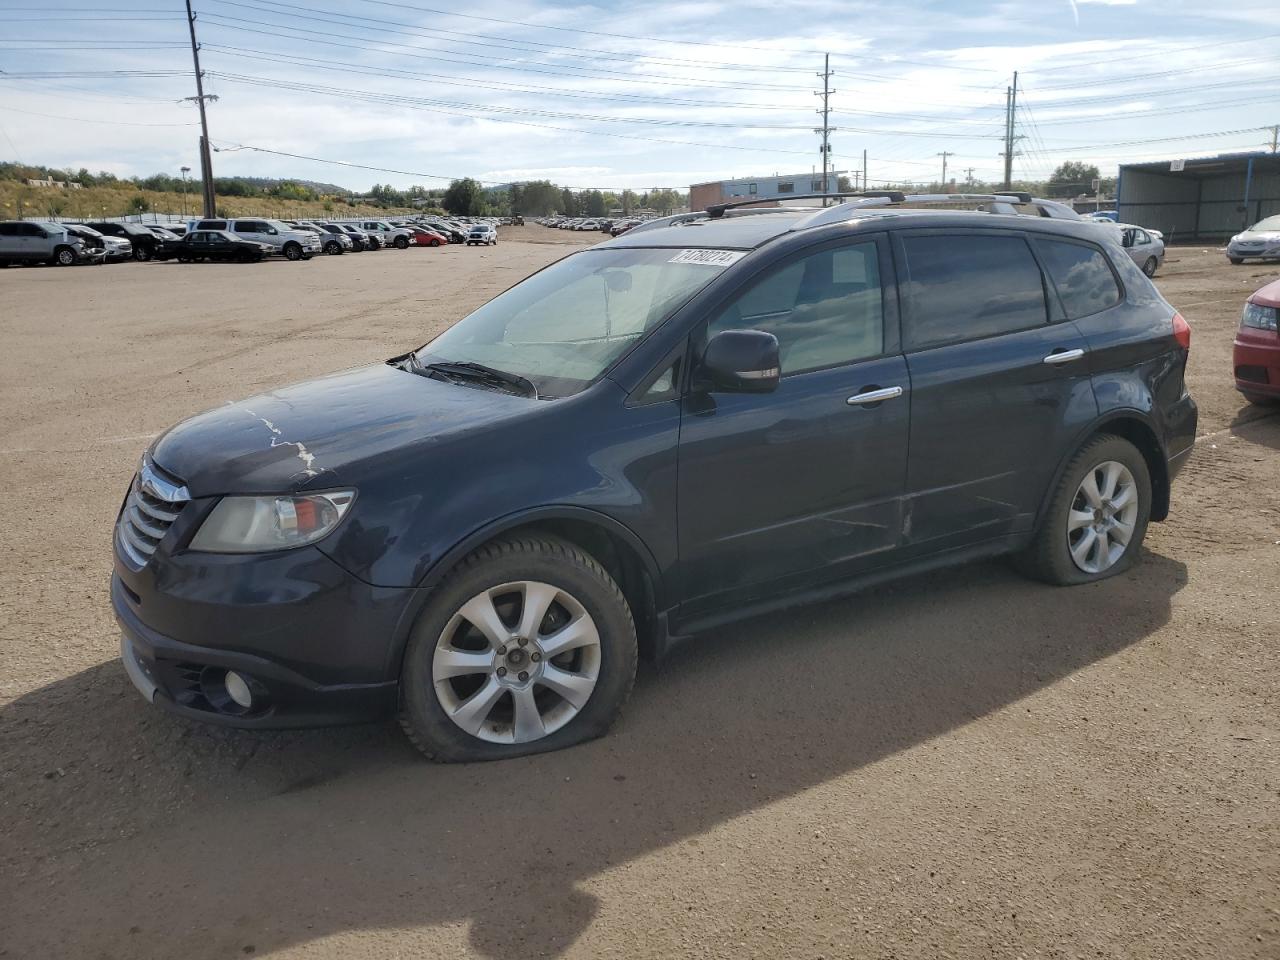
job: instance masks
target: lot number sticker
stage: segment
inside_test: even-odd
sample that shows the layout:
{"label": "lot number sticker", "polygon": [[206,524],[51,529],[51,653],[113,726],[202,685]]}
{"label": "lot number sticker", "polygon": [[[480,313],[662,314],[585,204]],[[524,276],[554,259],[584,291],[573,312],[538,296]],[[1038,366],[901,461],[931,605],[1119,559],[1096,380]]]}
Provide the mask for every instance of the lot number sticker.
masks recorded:
{"label": "lot number sticker", "polygon": [[670,259],[669,263],[685,263],[715,266],[727,266],[736,262],[744,256],[746,252],[740,251],[705,249],[686,249]]}

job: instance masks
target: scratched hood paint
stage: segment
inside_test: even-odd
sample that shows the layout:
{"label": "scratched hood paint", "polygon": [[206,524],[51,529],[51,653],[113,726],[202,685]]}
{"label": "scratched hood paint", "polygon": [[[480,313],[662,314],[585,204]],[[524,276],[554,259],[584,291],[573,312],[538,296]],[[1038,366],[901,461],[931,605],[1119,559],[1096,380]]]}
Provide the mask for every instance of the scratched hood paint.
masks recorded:
{"label": "scratched hood paint", "polygon": [[300,383],[202,413],[171,428],[155,442],[150,453],[158,465],[184,481],[193,496],[282,492],[357,484],[370,471],[392,470],[406,456],[421,456],[428,447],[443,448],[453,440],[525,416],[535,415],[545,403],[489,390],[448,384],[379,364]]}

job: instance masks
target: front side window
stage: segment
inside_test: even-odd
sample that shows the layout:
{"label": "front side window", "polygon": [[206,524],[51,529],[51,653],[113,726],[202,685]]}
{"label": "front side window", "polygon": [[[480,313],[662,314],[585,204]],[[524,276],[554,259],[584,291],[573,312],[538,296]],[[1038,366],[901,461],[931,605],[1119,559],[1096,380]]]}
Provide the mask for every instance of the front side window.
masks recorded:
{"label": "front side window", "polygon": [[910,308],[905,323],[905,339],[909,350],[979,339],[1034,327],[1047,322],[1047,305],[1040,268],[1022,237],[969,234],[951,235],[906,236],[903,240],[907,268],[905,290]]}
{"label": "front side window", "polygon": [[781,194],[784,193],[794,193],[794,182],[780,182],[777,186],[777,193]]}
{"label": "front side window", "polygon": [[878,356],[884,349],[883,301],[876,242],[866,242],[816,252],[779,268],[758,281],[709,322],[708,337],[727,329],[751,329],[769,332],[778,339],[783,377]]}
{"label": "front side window", "polygon": [[1057,240],[1037,239],[1036,245],[1068,319],[1076,319],[1091,315],[1116,305],[1121,299],[1121,291],[1102,251],[1090,245]]}
{"label": "front side window", "polygon": [[728,251],[622,248],[584,251],[561,260],[496,297],[426,345],[416,354],[419,363],[477,363],[532,380],[542,397],[561,397],[580,391],[596,379],[633,344],[674,312],[741,254]]}

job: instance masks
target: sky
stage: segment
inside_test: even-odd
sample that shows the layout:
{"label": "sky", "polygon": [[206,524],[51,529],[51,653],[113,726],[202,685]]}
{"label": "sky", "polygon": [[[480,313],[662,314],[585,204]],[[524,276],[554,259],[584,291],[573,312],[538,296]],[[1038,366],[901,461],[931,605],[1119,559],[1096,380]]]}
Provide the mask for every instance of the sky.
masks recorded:
{"label": "sky", "polygon": [[[1000,179],[1007,89],[1019,71],[1015,179],[1043,178],[1066,159],[1096,164],[1107,177],[1122,163],[1265,148],[1280,117],[1280,23],[1273,0],[1214,3],[1179,0],[1038,0],[1034,2],[892,2],[888,0],[647,0],[643,3],[552,3],[541,0],[489,0],[435,7],[413,0],[193,0],[204,77],[215,175],[298,177],[364,190],[372,184],[440,186],[465,175],[493,184],[543,178],[578,189],[677,187],[719,179],[807,172],[819,166],[823,56],[829,54],[834,169],[859,171],[866,150],[868,183],[937,181],[947,152],[948,178]],[[0,159],[141,176],[198,167],[196,91],[187,21],[182,0],[50,0],[0,0]]]}

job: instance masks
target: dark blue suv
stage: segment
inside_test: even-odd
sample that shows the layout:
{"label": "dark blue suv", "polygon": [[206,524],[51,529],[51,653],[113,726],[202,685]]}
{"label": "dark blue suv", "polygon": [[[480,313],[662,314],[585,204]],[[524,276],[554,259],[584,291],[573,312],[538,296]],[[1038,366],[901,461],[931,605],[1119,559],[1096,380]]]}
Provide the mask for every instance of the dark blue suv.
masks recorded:
{"label": "dark blue suv", "polygon": [[1192,448],[1198,413],[1183,381],[1191,331],[1108,232],[1092,224],[1042,217],[920,209],[872,198],[819,209],[711,212],[671,226],[645,227],[567,257],[514,286],[415,352],[224,406],[171,428],[147,452],[117,520],[112,594],[127,672],[148,698],[183,715],[244,727],[307,725],[396,715],[421,751],[441,761],[499,758],[560,747],[604,733],[629,695],[640,653],[659,657],[674,638],[755,613],[841,594],[876,581],[981,557],[1010,553],[1027,573],[1057,585],[1108,578],[1137,562],[1147,523],[1168,515],[1171,480]]}

